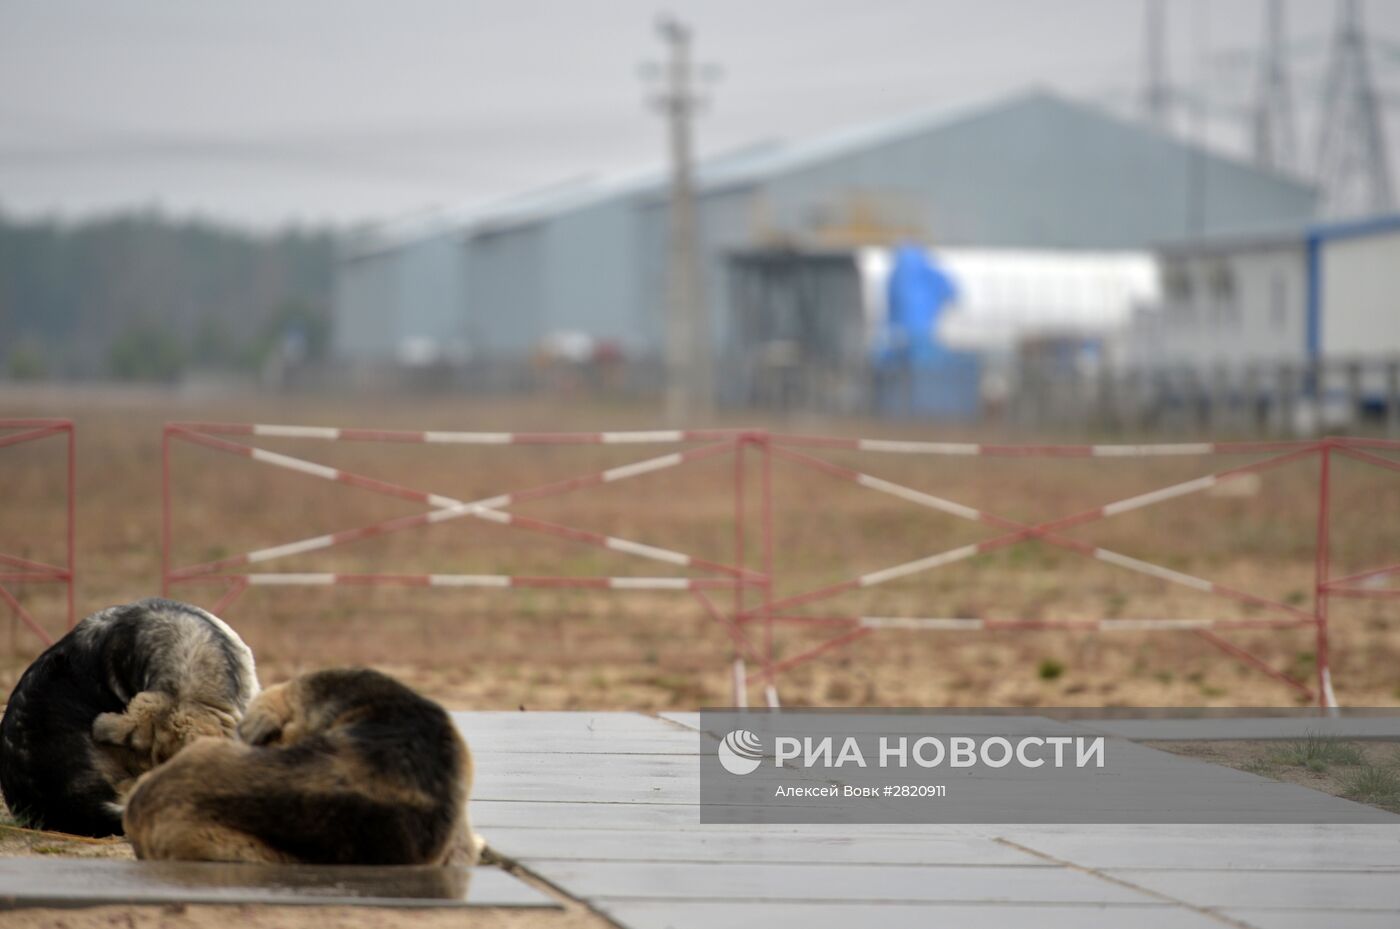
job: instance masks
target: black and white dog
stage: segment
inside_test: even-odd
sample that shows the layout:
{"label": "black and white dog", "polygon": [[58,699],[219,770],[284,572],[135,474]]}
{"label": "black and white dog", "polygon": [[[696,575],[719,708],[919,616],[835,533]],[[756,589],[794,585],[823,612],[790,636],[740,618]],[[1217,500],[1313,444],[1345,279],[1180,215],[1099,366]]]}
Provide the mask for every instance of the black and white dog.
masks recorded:
{"label": "black and white dog", "polygon": [[232,737],[247,706],[259,690],[252,652],[226,623],[202,609],[170,600],[152,598],[100,611],[86,618],[38,657],[18,681],[0,724],[0,788],[13,815],[32,827],[97,837],[122,832],[122,803],[139,776],[175,755],[188,742],[205,735]]}

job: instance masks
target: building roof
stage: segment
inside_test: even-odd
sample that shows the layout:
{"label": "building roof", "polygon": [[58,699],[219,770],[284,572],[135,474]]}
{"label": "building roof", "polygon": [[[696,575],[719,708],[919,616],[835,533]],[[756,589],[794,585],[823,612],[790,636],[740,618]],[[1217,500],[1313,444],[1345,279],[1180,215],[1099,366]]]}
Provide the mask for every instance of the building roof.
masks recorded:
{"label": "building roof", "polygon": [[[1041,117],[1069,125],[1080,119],[1123,134],[1167,157],[1197,156],[1210,171],[1226,170],[1264,179],[1295,196],[1315,194],[1316,189],[1303,180],[1257,167],[1227,155],[1205,149],[1087,104],[1076,102],[1049,91],[1035,90],[990,102],[944,107],[877,121],[795,141],[765,141],[699,161],[695,183],[700,194],[752,186],[780,176],[908,140],[1010,115]],[[667,192],[667,172],[656,168],[615,175],[583,177],[489,201],[412,216],[375,227],[352,246],[352,253],[365,254],[388,250],[435,235],[487,233],[527,225],[628,195],[663,199]],[[1148,191],[1144,195],[1165,196],[1165,191]]]}
{"label": "building roof", "polygon": [[1290,247],[1302,248],[1310,242],[1352,238],[1400,231],[1400,213],[1388,213],[1342,220],[1277,225],[1228,231],[1184,239],[1175,239],[1161,243],[1154,249],[1165,256],[1178,257],[1259,251]]}

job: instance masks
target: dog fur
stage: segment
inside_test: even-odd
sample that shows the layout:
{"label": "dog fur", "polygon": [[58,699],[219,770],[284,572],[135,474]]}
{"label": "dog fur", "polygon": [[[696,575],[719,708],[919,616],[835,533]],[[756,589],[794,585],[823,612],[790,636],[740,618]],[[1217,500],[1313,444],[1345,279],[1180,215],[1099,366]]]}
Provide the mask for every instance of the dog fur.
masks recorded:
{"label": "dog fur", "polygon": [[366,669],[335,669],[310,673],[264,691],[248,710],[238,729],[239,741],[202,739],[140,779],[125,810],[125,828],[139,858],[375,865],[475,863],[482,843],[469,830],[466,804],[472,778],[471,754],[443,708],[385,674]]}
{"label": "dog fur", "polygon": [[167,760],[199,736],[234,736],[239,719],[258,690],[253,654],[232,629],[211,613],[176,601],[155,598],[105,609],[86,618],[32,662],[14,689],[0,725],[0,788],[13,815],[32,827],[101,837],[121,833],[121,801],[140,775]]}

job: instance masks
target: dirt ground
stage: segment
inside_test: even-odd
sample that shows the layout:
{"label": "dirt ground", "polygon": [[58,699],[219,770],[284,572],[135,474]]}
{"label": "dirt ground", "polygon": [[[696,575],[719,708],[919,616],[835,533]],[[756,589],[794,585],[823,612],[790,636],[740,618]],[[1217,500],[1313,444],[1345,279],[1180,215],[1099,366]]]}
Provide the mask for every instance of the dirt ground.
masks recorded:
{"label": "dirt ground", "polygon": [[241,929],[285,929],[298,926],[333,927],[337,929],[515,929],[600,929],[614,925],[581,907],[560,913],[496,908],[438,910],[349,907],[267,906],[173,906],[109,906],[69,910],[17,910],[4,912],[4,925],[9,929],[209,929],[237,926]]}
{"label": "dirt ground", "polygon": [[[562,895],[529,874],[515,872],[561,904],[562,910],[496,908],[466,909],[408,909],[367,907],[154,905],[148,906],[106,906],[72,909],[35,908],[0,911],[0,924],[10,929],[108,929],[116,925],[133,929],[220,929],[231,926],[271,929],[300,926],[325,926],[352,929],[472,929],[490,927],[504,929],[604,929],[612,924],[577,902]],[[14,825],[0,805],[0,869],[5,858],[49,856],[134,860],[132,846],[124,838],[97,839],[31,830]]]}
{"label": "dirt ground", "polygon": [[[280,587],[252,589],[222,612],[255,650],[265,685],[327,664],[374,664],[453,707],[481,709],[685,709],[730,703],[732,644],[722,628],[684,592]],[[457,397],[379,398],[221,397],[138,390],[0,391],[0,415],[72,415],[79,430],[78,615],[159,590],[161,425],[168,420],[226,420],[417,429],[526,430],[655,428],[661,419],[652,407],[597,402],[582,407],[560,398],[489,402]],[[1305,698],[1187,632],[922,632],[880,631],[785,672],[778,683],[788,705],[1292,705]],[[1264,609],[1136,574],[1041,543],[1026,543],[789,611],[805,620],[774,627],[775,656],[788,659],[844,631],[829,618],[856,615],[1065,620],[1108,618],[1263,619]],[[1315,574],[1316,464],[1310,460],[1274,469],[1226,494],[1197,494],[1068,531],[1073,537],[1310,611]],[[178,442],[174,448],[174,563],[187,565],[418,511],[421,507]],[[962,521],[780,461],[773,464],[775,597],[786,596],[996,535],[1000,530]],[[1053,517],[1191,478],[1252,458],[1116,460],[978,459],[823,452],[826,459],[1023,522]],[[259,570],[699,576],[696,572],[511,527],[460,520],[263,563]],[[725,455],[590,490],[524,503],[511,511],[724,561],[734,558],[734,460]],[[465,500],[669,453],[667,446],[505,447],[382,445],[260,439],[264,447]],[[1343,704],[1393,705],[1400,701],[1400,619],[1393,599],[1336,599],[1331,608],[1332,676]],[[0,448],[0,550],[41,559],[61,558],[61,444]],[[1400,561],[1400,523],[1377,514],[1400,512],[1400,478],[1380,468],[1334,460],[1333,574]],[[1313,629],[1229,631],[1224,637],[1305,683],[1317,677]],[[717,425],[774,427],[787,431],[1006,441],[1038,438],[908,424],[730,419]],[[0,620],[0,688],[10,688],[40,645],[27,630]],[[746,564],[760,570],[759,455],[746,454]],[[62,601],[56,587],[28,583],[15,593],[55,633],[62,632]],[[172,594],[210,607],[225,590],[218,584],[176,585]],[[760,649],[766,631],[756,622],[745,631]],[[730,591],[712,592],[717,607],[733,609]]]}
{"label": "dirt ground", "polygon": [[1296,741],[1254,740],[1165,741],[1144,743],[1159,749],[1299,785],[1394,812],[1400,812],[1400,742],[1380,740],[1348,741],[1325,739],[1306,739]]}

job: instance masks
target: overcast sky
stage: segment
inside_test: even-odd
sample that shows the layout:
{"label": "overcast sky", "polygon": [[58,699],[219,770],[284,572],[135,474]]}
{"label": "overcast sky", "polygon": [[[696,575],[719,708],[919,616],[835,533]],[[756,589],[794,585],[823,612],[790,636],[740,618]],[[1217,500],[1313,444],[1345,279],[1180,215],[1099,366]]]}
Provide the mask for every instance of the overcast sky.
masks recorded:
{"label": "overcast sky", "polygon": [[[0,209],[12,214],[58,213],[69,217],[141,205],[265,226],[291,221],[359,222],[480,200],[583,175],[657,165],[664,154],[661,120],[646,108],[640,64],[661,57],[653,22],[667,8],[695,26],[698,58],[724,69],[696,131],[702,154],[769,138],[795,137],[1043,85],[1121,107],[1141,83],[1142,0],[682,0],[663,6],[652,0],[250,0],[221,3],[144,0],[0,0]],[[1263,0],[1171,0],[1167,7],[1172,78],[1197,82],[1205,55],[1255,46],[1263,29]],[[1299,44],[1294,91],[1302,108],[1317,97],[1323,45],[1332,28],[1332,2],[1294,0],[1288,6],[1290,34]],[[1365,14],[1373,36],[1400,39],[1400,3],[1369,2]],[[1214,68],[1213,92],[1243,102],[1254,85],[1251,72]],[[1212,142],[1228,145],[1240,132],[1221,120],[1209,125]],[[1400,65],[1376,63],[1383,84],[1400,87]]]}

